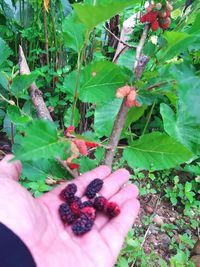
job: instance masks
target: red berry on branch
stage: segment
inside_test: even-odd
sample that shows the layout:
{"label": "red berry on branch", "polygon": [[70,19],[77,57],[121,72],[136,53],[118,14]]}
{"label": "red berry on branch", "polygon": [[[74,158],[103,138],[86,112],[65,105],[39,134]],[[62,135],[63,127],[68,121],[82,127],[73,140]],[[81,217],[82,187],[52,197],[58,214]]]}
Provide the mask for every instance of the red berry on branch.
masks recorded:
{"label": "red berry on branch", "polygon": [[157,20],[155,20],[155,21],[151,23],[151,27],[152,31],[157,31],[159,27],[159,24]]}
{"label": "red berry on branch", "polygon": [[65,137],[70,137],[73,132],[74,134],[75,128],[74,126],[69,126],[65,131],[64,133]]}
{"label": "red berry on branch", "polygon": [[67,163],[68,167],[72,170],[80,168],[80,165],[75,163]]}
{"label": "red berry on branch", "polygon": [[140,16],[140,20],[142,23],[147,22],[151,23],[155,21],[157,19],[158,13],[157,11],[150,11],[150,12],[146,14],[141,17]]}
{"label": "red berry on branch", "polygon": [[85,141],[86,146],[89,148],[94,148],[99,146],[99,144],[88,141]]}

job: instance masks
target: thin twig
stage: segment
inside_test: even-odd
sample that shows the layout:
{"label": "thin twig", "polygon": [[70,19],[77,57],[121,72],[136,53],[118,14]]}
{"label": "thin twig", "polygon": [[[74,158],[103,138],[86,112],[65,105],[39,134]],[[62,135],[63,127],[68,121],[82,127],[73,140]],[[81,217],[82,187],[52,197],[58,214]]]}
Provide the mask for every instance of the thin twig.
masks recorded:
{"label": "thin twig", "polygon": [[155,89],[153,88],[157,88],[161,86],[166,84],[171,83],[175,84],[177,82],[174,80],[170,80],[172,81],[165,81],[154,84],[145,89],[145,90],[149,91]]}
{"label": "thin twig", "polygon": [[137,47],[138,46],[134,46],[130,45],[127,43],[123,41],[119,38],[111,31],[105,26],[104,25],[104,29],[110,33],[115,39],[127,47],[132,49],[136,49]]}
{"label": "thin twig", "polygon": [[68,164],[66,164],[58,157],[56,157],[56,161],[70,174],[73,178],[77,178],[77,175],[66,165]]}

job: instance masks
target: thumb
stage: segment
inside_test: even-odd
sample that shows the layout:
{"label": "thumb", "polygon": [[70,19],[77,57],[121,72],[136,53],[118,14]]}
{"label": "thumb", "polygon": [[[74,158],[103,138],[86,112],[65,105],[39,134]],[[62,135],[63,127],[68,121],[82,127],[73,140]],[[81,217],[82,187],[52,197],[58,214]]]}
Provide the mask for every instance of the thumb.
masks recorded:
{"label": "thumb", "polygon": [[6,178],[18,181],[17,180],[19,179],[22,168],[20,161],[9,162],[14,156],[10,154],[10,155],[5,156],[3,160],[0,163],[0,179],[5,178]]}

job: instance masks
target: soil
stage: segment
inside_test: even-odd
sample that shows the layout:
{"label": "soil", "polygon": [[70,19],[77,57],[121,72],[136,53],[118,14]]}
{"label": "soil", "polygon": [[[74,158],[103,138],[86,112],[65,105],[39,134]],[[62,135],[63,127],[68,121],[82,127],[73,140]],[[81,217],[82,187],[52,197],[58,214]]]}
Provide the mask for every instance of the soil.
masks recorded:
{"label": "soil", "polygon": [[[146,254],[150,254],[152,252],[156,253],[158,256],[168,262],[170,258],[176,254],[176,251],[170,247],[171,241],[173,237],[178,245],[181,242],[178,236],[187,233],[193,240],[197,241],[197,232],[190,228],[189,222],[189,218],[185,217],[182,212],[175,210],[169,202],[160,200],[159,195],[153,195],[140,198],[141,207],[139,216],[135,222],[133,227],[137,227],[141,229],[145,229],[142,236],[145,236],[145,240],[143,244],[143,248]],[[156,220],[146,226],[144,223],[144,217],[151,215],[153,219],[156,215]],[[168,231],[163,230],[164,223],[172,226],[172,230]],[[182,228],[178,223],[181,219],[184,222]],[[171,231],[171,236],[167,235]]]}

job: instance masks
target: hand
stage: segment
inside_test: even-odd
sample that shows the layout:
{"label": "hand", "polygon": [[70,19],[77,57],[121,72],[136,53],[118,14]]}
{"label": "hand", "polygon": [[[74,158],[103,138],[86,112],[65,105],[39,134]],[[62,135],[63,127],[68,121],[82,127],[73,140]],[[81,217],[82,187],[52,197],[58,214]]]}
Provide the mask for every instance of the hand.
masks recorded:
{"label": "hand", "polygon": [[89,182],[95,178],[100,178],[104,180],[104,186],[102,190],[102,195],[118,203],[122,209],[120,215],[115,218],[110,220],[104,215],[97,215],[93,229],[88,233],[80,237],[74,236],[72,232],[71,227],[63,225],[58,215],[58,208],[62,201],[58,198],[59,192],[67,185],[64,184],[36,199],[24,188],[16,181],[20,178],[21,166],[20,161],[9,163],[7,162],[13,157],[10,155],[4,158],[0,163],[0,221],[4,224],[19,236],[27,246],[31,252],[36,262],[38,267],[73,267],[77,266],[82,267],[110,267],[114,266],[128,231],[132,225],[139,211],[139,203],[137,199],[138,189],[133,185],[122,186],[128,181],[129,177],[128,171],[121,169],[111,174],[109,168],[105,166],[101,166],[93,170],[82,175],[73,181],[77,184],[78,188],[77,195],[82,196],[85,189]]}

